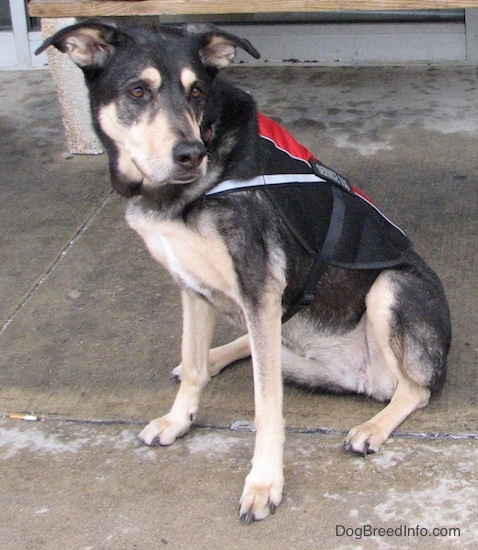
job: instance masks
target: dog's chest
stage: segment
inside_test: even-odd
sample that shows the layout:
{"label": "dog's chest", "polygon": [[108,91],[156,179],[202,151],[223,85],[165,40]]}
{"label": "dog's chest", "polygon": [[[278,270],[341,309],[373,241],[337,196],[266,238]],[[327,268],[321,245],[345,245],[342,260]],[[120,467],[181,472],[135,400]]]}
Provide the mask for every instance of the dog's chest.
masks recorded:
{"label": "dog's chest", "polygon": [[127,210],[126,217],[129,224],[143,239],[151,255],[166,268],[181,286],[185,287],[208,297],[216,293],[220,293],[235,301],[238,299],[236,277],[231,258],[224,243],[211,228],[205,233],[190,228],[183,222],[179,220],[159,220],[130,205]]}

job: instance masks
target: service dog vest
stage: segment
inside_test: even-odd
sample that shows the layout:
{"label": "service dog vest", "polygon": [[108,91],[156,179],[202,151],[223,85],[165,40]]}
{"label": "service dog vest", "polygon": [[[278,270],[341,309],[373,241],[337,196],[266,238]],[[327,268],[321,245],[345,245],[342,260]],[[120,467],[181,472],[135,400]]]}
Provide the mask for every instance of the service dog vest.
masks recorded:
{"label": "service dog vest", "polygon": [[284,315],[283,322],[287,321],[302,307],[310,304],[314,300],[316,287],[328,265],[351,269],[382,269],[402,264],[412,246],[406,234],[389,220],[360,190],[350,185],[344,177],[320,163],[309,150],[298,142],[282,127],[264,115],[258,114],[260,145],[264,152],[263,174],[246,181],[228,180],[221,182],[208,192],[208,196],[239,191],[264,189],[273,205],[293,235],[314,259],[313,265],[302,291]]}

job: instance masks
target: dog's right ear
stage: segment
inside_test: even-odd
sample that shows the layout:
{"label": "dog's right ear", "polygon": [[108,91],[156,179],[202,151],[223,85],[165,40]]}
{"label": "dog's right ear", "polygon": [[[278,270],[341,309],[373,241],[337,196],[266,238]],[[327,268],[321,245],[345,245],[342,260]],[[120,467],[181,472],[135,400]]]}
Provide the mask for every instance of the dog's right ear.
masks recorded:
{"label": "dog's right ear", "polygon": [[50,46],[53,46],[63,53],[67,53],[75,64],[84,69],[90,67],[101,67],[105,65],[107,61],[114,52],[117,46],[126,42],[127,36],[119,30],[114,25],[105,23],[99,20],[91,19],[62,29],[46,40],[35,52],[36,55],[40,54]]}

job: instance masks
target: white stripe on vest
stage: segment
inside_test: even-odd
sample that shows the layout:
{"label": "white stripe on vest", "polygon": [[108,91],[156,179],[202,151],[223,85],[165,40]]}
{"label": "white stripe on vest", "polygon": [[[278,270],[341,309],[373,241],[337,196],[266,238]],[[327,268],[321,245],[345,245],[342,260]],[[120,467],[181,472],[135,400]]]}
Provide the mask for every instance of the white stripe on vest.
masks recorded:
{"label": "white stripe on vest", "polygon": [[249,180],[226,180],[221,182],[207,192],[206,195],[212,195],[223,192],[228,191],[268,185],[276,185],[292,183],[325,183],[325,180],[312,173],[310,174],[288,174],[266,175],[258,176]]}

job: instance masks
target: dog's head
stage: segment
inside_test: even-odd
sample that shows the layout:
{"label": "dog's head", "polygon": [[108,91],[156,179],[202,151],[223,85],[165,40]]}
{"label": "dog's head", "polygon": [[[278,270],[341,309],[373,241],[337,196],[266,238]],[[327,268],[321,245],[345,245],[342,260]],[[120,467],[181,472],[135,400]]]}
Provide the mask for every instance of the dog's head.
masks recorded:
{"label": "dog's head", "polygon": [[248,41],[222,31],[212,25],[190,25],[182,27],[138,26],[123,28],[97,20],[89,20],[63,29],[45,41],[37,53],[52,45],[66,54],[83,70],[89,90],[95,128],[108,153],[112,183],[119,193],[128,197],[141,193],[143,189],[152,189],[167,185],[191,185],[206,173],[207,165],[206,147],[211,137],[211,130],[201,125],[214,77],[218,70],[229,65],[239,47],[258,59],[259,54]]}

